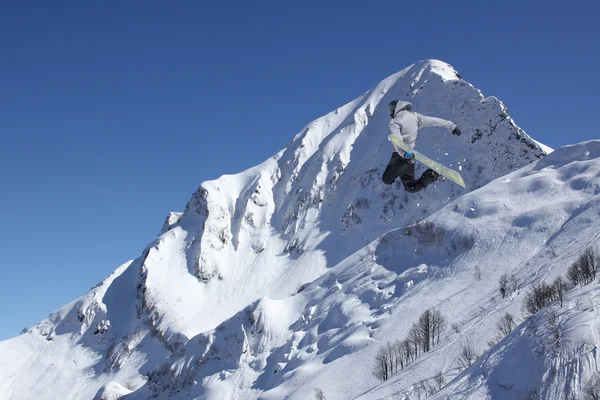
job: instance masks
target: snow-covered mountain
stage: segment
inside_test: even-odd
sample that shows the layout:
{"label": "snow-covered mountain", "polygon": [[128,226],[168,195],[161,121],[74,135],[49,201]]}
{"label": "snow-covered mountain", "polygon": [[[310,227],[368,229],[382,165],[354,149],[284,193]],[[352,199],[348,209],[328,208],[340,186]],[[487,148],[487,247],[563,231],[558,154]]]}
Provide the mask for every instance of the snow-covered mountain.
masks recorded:
{"label": "snow-covered mountain", "polygon": [[[437,375],[445,387],[435,395],[441,398],[519,398],[534,389],[556,399],[591,376],[597,360],[590,346],[557,359],[539,350],[541,315],[527,320],[521,309],[525,294],[533,284],[562,274],[585,248],[599,241],[600,142],[589,142],[553,151],[532,139],[516,125],[499,99],[484,96],[446,63],[426,59],[392,75],[355,100],[308,124],[281,152],[250,170],[202,183],[182,213],[169,213],[159,236],[136,259],[125,264],[83,296],[60,309],[22,335],[0,343],[0,397],[13,399],[92,398],[304,399],[315,398],[318,389],[329,400],[399,398],[422,395],[421,385]],[[406,193],[399,182],[387,187],[380,179],[393,149],[387,139],[389,118],[387,104],[393,99],[410,100],[417,112],[452,120],[464,132],[459,138],[440,128],[422,129],[416,147],[431,157],[460,170],[467,184],[466,190],[449,182],[432,186],[417,194]],[[405,337],[424,310],[438,309],[448,322],[436,345],[382,384],[372,374],[375,355],[382,344]],[[598,346],[593,314],[595,287],[570,291],[558,316],[572,342]],[[494,338],[498,317],[510,311],[521,325],[465,371],[455,363],[467,341],[482,355]],[[498,291],[498,278],[505,273],[514,278],[514,290],[504,300]],[[514,372],[514,355],[523,356],[520,366],[532,374]],[[577,373],[566,371],[577,361]]]}

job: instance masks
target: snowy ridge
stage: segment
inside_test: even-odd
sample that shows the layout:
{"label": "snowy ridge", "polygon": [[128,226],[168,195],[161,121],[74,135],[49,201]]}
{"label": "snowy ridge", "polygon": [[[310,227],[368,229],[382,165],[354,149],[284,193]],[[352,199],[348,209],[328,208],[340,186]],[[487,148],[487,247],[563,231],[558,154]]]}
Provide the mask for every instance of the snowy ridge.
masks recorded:
{"label": "snowy ridge", "polygon": [[[22,336],[0,343],[0,374],[9,378],[0,382],[0,392],[11,398],[35,398],[50,390],[62,398],[101,397],[100,389],[107,393],[127,393],[126,399],[158,398],[249,399],[308,398],[320,386],[329,400],[355,398],[378,384],[370,374],[374,352],[381,343],[404,332],[425,307],[441,307],[453,321],[475,314],[466,331],[485,335],[480,306],[490,312],[498,303],[487,298],[496,290],[495,274],[505,267],[496,265],[494,254],[508,249],[496,246],[538,224],[543,234],[527,237],[539,253],[552,234],[556,248],[564,236],[556,227],[567,222],[590,194],[578,168],[595,169],[594,141],[585,145],[593,155],[582,159],[578,145],[541,158],[549,151],[518,128],[499,99],[485,97],[444,62],[429,60],[417,63],[388,78],[357,99],[307,125],[281,152],[252,169],[202,184],[182,212],[169,214],[159,235],[137,259],[121,267],[94,291],[60,310]],[[458,138],[439,128],[423,129],[416,147],[431,157],[462,171],[468,190],[449,184],[436,185],[417,195],[406,194],[398,182],[388,187],[380,179],[392,151],[387,138],[388,102],[393,99],[410,100],[418,112],[453,120],[464,133]],[[371,393],[394,393],[423,378],[431,352],[403,372],[402,387],[394,384],[396,377]],[[523,265],[523,282],[533,281],[532,269],[540,267],[534,251],[524,244],[511,251],[513,265]],[[442,228],[444,236],[440,243],[431,242],[418,231],[424,219]],[[544,208],[523,211],[522,202],[563,207],[547,222],[542,222]],[[489,267],[495,273],[471,290],[474,265],[484,272]],[[563,198],[550,189],[555,186],[571,194]],[[15,362],[18,354],[29,354],[28,362]],[[73,362],[56,373],[56,362]],[[440,346],[446,346],[452,336],[448,331]],[[336,376],[362,377],[342,382]],[[547,169],[531,169],[548,162]],[[524,165],[526,169],[504,177]],[[533,197],[515,200],[531,192]]]}

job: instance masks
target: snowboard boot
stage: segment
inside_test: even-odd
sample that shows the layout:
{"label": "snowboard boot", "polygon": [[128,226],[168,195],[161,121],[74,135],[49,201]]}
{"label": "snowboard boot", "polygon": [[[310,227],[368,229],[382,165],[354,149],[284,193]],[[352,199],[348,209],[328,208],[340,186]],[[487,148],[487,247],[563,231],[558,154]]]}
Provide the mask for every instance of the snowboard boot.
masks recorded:
{"label": "snowboard boot", "polygon": [[425,187],[433,183],[441,177],[442,176],[430,168],[423,173],[421,178],[420,179],[420,180]]}
{"label": "snowboard boot", "polygon": [[433,180],[437,180],[437,181],[442,183],[446,181],[446,178],[433,170],[429,169],[431,170],[428,170],[433,179]]}

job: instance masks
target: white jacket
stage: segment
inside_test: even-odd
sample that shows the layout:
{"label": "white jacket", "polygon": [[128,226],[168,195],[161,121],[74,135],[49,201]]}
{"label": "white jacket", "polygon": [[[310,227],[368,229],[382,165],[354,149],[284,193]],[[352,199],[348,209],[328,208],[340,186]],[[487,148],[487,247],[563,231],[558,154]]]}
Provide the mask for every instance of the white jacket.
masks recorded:
{"label": "white jacket", "polygon": [[394,118],[392,118],[389,125],[390,133],[399,137],[412,148],[414,149],[419,128],[432,127],[444,127],[452,131],[457,127],[453,122],[439,118],[422,115],[416,112],[405,110],[408,105],[412,107],[411,103],[404,101],[398,101],[394,113]]}

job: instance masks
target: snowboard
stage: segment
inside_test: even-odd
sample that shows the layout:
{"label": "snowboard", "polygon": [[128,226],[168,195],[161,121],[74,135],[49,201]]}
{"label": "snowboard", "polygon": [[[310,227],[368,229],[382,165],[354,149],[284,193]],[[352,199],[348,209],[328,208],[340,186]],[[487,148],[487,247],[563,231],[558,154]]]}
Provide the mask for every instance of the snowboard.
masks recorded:
{"label": "snowboard", "polygon": [[[395,135],[391,134],[387,137],[393,144],[399,154],[403,154],[405,152],[413,152],[415,159],[433,170],[442,176],[454,182],[465,189],[466,187],[465,183],[462,177],[458,172],[439,163],[423,155],[410,147]],[[400,148],[403,151],[399,151]]]}

